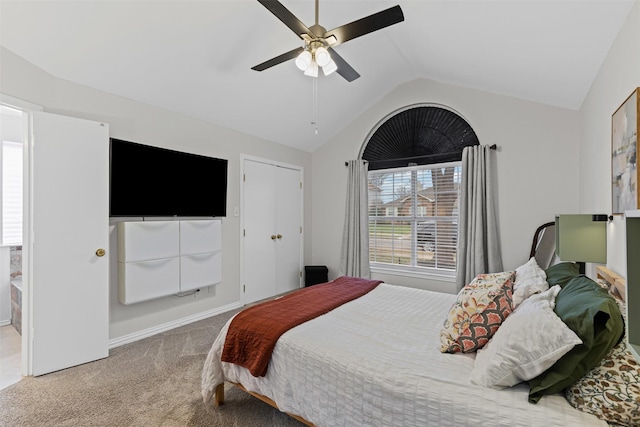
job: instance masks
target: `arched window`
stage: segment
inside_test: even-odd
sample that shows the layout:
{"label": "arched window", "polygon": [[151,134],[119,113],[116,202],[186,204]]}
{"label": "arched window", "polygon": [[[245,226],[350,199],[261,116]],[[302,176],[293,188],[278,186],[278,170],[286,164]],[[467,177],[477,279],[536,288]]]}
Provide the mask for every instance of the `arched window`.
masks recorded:
{"label": "arched window", "polygon": [[465,119],[455,112],[442,106],[428,105],[412,106],[396,112],[383,120],[370,136],[364,147],[361,158],[369,162],[369,170],[374,170],[401,167],[412,165],[420,165],[460,161],[464,147],[479,144],[477,136]]}
{"label": "arched window", "polygon": [[370,258],[372,270],[376,268],[438,274],[454,278],[456,270],[457,233],[462,151],[464,147],[479,144],[476,134],[464,118],[447,107],[432,105],[416,105],[400,110],[385,118],[371,133],[363,149],[361,157],[369,162],[369,236]]}

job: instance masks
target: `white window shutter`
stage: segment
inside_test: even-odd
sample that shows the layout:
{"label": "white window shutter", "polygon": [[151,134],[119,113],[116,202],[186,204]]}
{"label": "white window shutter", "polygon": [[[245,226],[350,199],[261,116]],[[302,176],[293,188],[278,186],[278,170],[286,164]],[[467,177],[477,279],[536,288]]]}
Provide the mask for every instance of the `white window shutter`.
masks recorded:
{"label": "white window shutter", "polygon": [[6,246],[22,245],[23,191],[23,148],[20,142],[2,141],[2,216],[1,220],[2,238],[2,244]]}

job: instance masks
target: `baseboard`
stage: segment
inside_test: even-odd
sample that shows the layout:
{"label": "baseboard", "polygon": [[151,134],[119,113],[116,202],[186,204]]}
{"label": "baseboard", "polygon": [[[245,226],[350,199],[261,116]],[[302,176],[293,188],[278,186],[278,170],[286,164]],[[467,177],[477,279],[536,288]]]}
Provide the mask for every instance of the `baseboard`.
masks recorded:
{"label": "baseboard", "polygon": [[146,338],[164,332],[201,320],[233,310],[242,307],[242,305],[239,301],[234,303],[230,304],[206,311],[170,322],[120,337],[109,340],[109,349],[114,348]]}
{"label": "baseboard", "polygon": [[11,324],[11,320],[1,320],[0,323],[0,327],[9,325]]}

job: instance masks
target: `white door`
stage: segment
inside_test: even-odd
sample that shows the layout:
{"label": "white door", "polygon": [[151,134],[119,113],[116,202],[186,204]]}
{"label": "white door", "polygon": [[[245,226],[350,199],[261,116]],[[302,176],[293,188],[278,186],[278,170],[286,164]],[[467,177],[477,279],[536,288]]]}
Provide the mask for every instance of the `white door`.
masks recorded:
{"label": "white door", "polygon": [[269,164],[248,160],[244,160],[243,193],[243,217],[244,221],[243,234],[243,287],[244,295],[243,302],[246,304],[275,295],[276,249],[275,211],[276,207],[276,168]]}
{"label": "white door", "polygon": [[245,159],[243,163],[243,277],[244,303],[246,304],[300,287],[301,280],[302,214],[301,170]]}
{"label": "white door", "polygon": [[277,183],[276,230],[277,234],[276,249],[277,257],[276,280],[276,293],[280,294],[300,287],[301,281],[301,259],[300,254],[302,230],[301,205],[302,200],[301,177],[301,171],[282,167],[277,167],[276,175]]}
{"label": "white door", "polygon": [[34,112],[33,116],[30,213],[31,251],[30,275],[32,298],[32,375],[40,375],[102,358],[108,356],[109,307],[109,257],[100,250],[107,250],[109,241],[108,206],[109,154],[108,125],[96,122],[39,112]]}

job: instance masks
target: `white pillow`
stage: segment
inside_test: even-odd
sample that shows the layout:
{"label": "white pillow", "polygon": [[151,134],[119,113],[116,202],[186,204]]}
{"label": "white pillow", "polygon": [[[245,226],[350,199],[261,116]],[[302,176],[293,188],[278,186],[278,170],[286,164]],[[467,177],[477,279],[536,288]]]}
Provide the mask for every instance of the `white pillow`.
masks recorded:
{"label": "white pillow", "polygon": [[514,290],[512,298],[514,308],[516,308],[526,299],[534,294],[546,291],[550,287],[546,281],[546,273],[538,265],[534,257],[532,257],[528,262],[516,269],[516,276],[514,284]]}
{"label": "white pillow", "polygon": [[553,311],[556,297],[561,288],[557,285],[544,292],[530,297],[506,319],[490,341],[482,349],[478,350],[470,378],[471,383],[493,388],[509,387],[538,376],[552,365],[575,346],[583,342]]}

